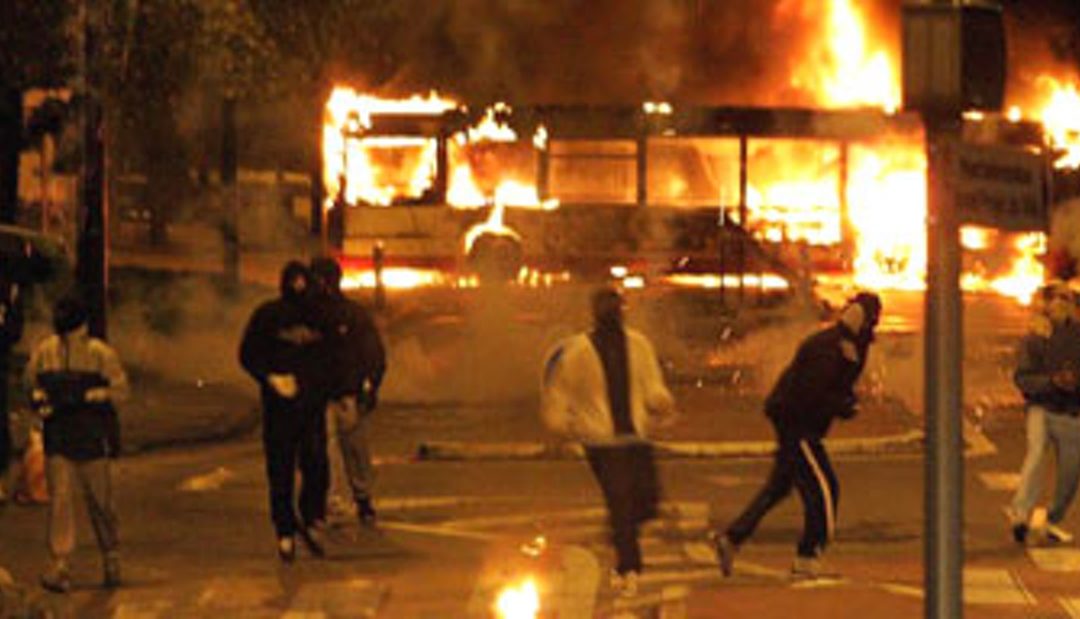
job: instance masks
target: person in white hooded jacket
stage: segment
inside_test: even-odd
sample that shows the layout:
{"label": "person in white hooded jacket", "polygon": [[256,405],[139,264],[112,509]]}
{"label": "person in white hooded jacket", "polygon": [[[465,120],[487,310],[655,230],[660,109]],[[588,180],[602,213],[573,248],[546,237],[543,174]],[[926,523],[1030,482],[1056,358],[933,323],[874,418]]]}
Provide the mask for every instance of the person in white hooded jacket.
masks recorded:
{"label": "person in white hooded jacket", "polygon": [[541,414],[546,427],[559,435],[583,443],[590,466],[604,494],[617,559],[612,585],[628,596],[636,592],[637,579],[642,567],[638,530],[642,523],[656,516],[659,491],[652,447],[647,438],[652,429],[670,424],[675,414],[674,400],[666,385],[653,346],[643,334],[623,326],[623,299],[617,290],[605,286],[592,295],[593,330],[567,338],[546,357],[542,387]]}

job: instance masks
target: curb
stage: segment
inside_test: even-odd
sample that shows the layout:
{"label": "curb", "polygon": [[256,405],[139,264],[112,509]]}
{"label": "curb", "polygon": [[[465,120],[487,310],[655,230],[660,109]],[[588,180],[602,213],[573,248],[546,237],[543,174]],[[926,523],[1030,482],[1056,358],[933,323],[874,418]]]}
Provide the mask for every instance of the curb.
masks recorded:
{"label": "curb", "polygon": [[[421,461],[543,460],[568,460],[584,458],[584,448],[577,443],[428,441],[420,444],[416,451],[416,458]],[[669,441],[655,442],[656,454],[659,458],[704,459],[754,458],[771,457],[775,450],[775,441]],[[879,437],[861,438],[827,439],[823,442],[833,455],[850,455],[896,453],[920,453],[925,435],[920,429],[903,433]],[[982,441],[989,442],[979,434]],[[984,449],[981,443],[979,449]]]}
{"label": "curb", "polygon": [[[579,443],[497,442],[428,441],[420,444],[416,451],[416,460],[423,461],[564,460],[584,459],[584,449]],[[654,443],[657,457],[669,459],[714,459],[769,458],[775,451],[775,441],[677,441],[667,442],[661,441]],[[823,442],[832,455],[922,454],[926,434],[920,429],[902,433],[878,437],[827,439]],[[964,456],[970,458],[988,456],[997,454],[997,447],[973,424],[965,419],[963,423]]]}

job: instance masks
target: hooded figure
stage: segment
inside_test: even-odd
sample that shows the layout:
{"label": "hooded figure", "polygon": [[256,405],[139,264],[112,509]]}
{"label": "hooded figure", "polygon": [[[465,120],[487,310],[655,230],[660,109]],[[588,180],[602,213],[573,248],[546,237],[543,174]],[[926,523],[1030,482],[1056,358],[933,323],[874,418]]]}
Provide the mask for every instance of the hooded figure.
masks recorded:
{"label": "hooded figure", "polygon": [[765,411],[775,430],[778,444],[772,470],[764,486],[740,516],[724,531],[714,531],[711,536],[722,572],[726,577],[732,573],[735,552],[751,535],[765,515],[795,488],[799,493],[805,515],[804,526],[792,571],[793,578],[812,578],[820,576],[820,557],[834,533],[838,500],[838,483],[822,441],[835,418],[852,419],[858,411],[854,387],[864,367],[882,308],[880,297],[864,291],[848,301],[836,323],[808,337],[799,347],[793,360],[783,372],[765,401]]}
{"label": "hooded figure", "polygon": [[[283,561],[290,562],[295,558],[295,537],[298,533],[315,555],[322,555],[323,549],[308,528],[318,528],[324,519],[328,476],[326,457],[325,397],[321,388],[320,353],[324,335],[314,314],[311,299],[312,280],[309,270],[301,262],[291,261],[282,269],[280,296],[259,306],[250,318],[240,345],[240,363],[260,386],[263,409],[263,439],[270,490],[271,515],[278,538],[278,554]],[[302,479],[299,501],[300,520],[293,509],[295,472],[299,464]]]}
{"label": "hooded figure", "polygon": [[[344,296],[340,287],[342,272],[336,260],[323,256],[312,261],[311,268],[315,284],[314,298],[318,316],[328,337],[324,343],[325,357],[328,361],[326,369],[328,448],[333,465],[330,497],[332,506],[337,506],[342,513],[352,512],[347,506],[353,502],[361,525],[374,525],[376,516],[372,496],[374,472],[368,441],[368,416],[375,409],[378,391],[386,368],[385,350],[374,321],[364,306]],[[351,497],[345,500],[346,486]]]}
{"label": "hooded figure", "polygon": [[113,506],[110,461],[119,453],[119,423],[114,404],[125,399],[129,391],[127,377],[114,350],[103,341],[89,335],[86,306],[77,298],[67,297],[57,302],[53,311],[54,335],[46,338],[35,347],[26,368],[26,381],[35,410],[44,418],[43,427],[47,482],[50,495],[48,537],[52,565],[41,578],[42,586],[54,591],[66,592],[71,585],[67,559],[75,548],[74,492],[77,486],[84,499],[103,559],[105,586],[114,587],[120,583],[116,513]]}
{"label": "hooded figure", "polygon": [[[1019,543],[1025,543],[1033,523],[1043,537],[1052,542],[1070,542],[1074,536],[1060,526],[1075,496],[1080,475],[1080,350],[1080,323],[1076,318],[1076,295],[1065,283],[1060,281],[1047,284],[1037,297],[1029,331],[1020,342],[1016,369],[1012,378],[1025,399],[1027,451],[1020,472],[1020,481],[1009,508],[1013,538]],[[1042,489],[1043,474],[1050,445],[1056,453],[1057,472],[1053,501],[1044,519],[1032,517]]]}

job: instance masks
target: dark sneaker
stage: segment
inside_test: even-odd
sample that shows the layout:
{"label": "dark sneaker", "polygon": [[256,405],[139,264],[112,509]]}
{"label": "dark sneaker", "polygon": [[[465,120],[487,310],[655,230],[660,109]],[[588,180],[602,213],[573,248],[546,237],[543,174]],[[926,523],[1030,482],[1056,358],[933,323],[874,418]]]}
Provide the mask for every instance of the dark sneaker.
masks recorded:
{"label": "dark sneaker", "polygon": [[736,547],[726,534],[720,534],[712,531],[709,536],[721,572],[724,577],[730,577],[733,572],[733,568],[736,550]]}
{"label": "dark sneaker", "polygon": [[1029,526],[1025,523],[1015,523],[1011,529],[1013,538],[1017,544],[1023,544],[1026,542],[1029,531]]}
{"label": "dark sneaker", "polygon": [[277,544],[277,551],[280,559],[285,563],[292,563],[295,561],[296,553],[295,539],[291,536],[278,537]]}
{"label": "dark sneaker", "polygon": [[359,520],[362,526],[374,526],[376,523],[376,512],[370,498],[362,498],[357,501],[357,512]]}
{"label": "dark sneaker", "polygon": [[319,522],[315,522],[308,526],[300,528],[298,532],[301,539],[308,550],[313,556],[321,558],[325,556],[323,527],[326,526]]}
{"label": "dark sneaker", "polygon": [[106,589],[113,589],[121,586],[121,574],[119,557],[114,554],[109,554],[104,558],[103,569],[103,584]]}
{"label": "dark sneaker", "polygon": [[43,588],[54,593],[66,593],[70,591],[71,587],[71,580],[69,572],[66,566],[59,565],[55,565],[40,576],[40,583]]}

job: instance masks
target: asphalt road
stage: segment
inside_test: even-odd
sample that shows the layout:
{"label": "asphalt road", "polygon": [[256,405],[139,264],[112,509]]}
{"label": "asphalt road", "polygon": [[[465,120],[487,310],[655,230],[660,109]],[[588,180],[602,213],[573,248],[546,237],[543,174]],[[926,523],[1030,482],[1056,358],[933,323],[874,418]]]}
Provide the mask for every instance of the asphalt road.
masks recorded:
{"label": "asphalt road", "polygon": [[[828,561],[844,580],[795,585],[786,577],[800,521],[796,500],[790,499],[771,515],[739,556],[734,578],[723,580],[700,536],[709,518],[726,521],[742,506],[766,472],[767,461],[666,461],[661,465],[666,497],[665,518],[645,531],[646,574],[639,597],[627,599],[612,596],[606,575],[611,564],[599,495],[584,463],[576,461],[492,462],[383,462],[380,468],[381,530],[370,532],[347,521],[335,528],[326,560],[305,556],[289,568],[278,564],[268,517],[260,449],[256,440],[151,454],[121,460],[117,469],[126,586],[112,593],[99,588],[99,567],[88,527],[82,526],[75,566],[76,590],[66,596],[42,596],[65,617],[490,617],[499,589],[532,573],[541,585],[542,616],[783,617],[793,616],[864,617],[871,611],[880,619],[920,616],[922,588],[922,460],[917,456],[866,456],[837,459],[842,488],[839,531]],[[966,460],[967,617],[1080,617],[1080,548],[1020,548],[1010,539],[1002,509],[1009,495],[1006,489],[1019,462],[1020,419],[999,423],[990,437],[999,447],[998,454]],[[20,581],[32,583],[45,562],[43,507],[10,507],[0,514],[3,531],[0,560]],[[547,547],[538,559],[520,550],[543,535]],[[1070,529],[1080,528],[1075,512],[1066,521]]]}

